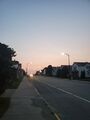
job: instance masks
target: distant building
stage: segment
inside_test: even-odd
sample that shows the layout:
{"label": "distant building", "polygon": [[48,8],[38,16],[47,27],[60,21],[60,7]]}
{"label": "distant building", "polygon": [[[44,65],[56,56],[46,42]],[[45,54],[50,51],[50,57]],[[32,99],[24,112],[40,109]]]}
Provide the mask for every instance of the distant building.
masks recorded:
{"label": "distant building", "polygon": [[85,66],[85,74],[87,78],[90,78],[90,63],[87,63]]}
{"label": "distant building", "polygon": [[49,71],[50,72],[50,76],[57,76],[57,72],[59,68],[60,70],[60,67],[55,67],[53,65],[50,71],[48,69],[48,67],[45,67],[42,71],[42,75],[46,75],[49,76]]}
{"label": "distant building", "polygon": [[57,76],[57,71],[61,68],[59,67],[52,67],[52,76]]}
{"label": "distant building", "polygon": [[73,78],[77,79],[78,78],[84,79],[85,78],[90,78],[90,63],[88,62],[74,62],[72,66],[72,70]]}
{"label": "distant building", "polygon": [[36,71],[35,75],[41,75],[41,71]]}
{"label": "distant building", "polygon": [[46,72],[47,68],[45,67],[42,71],[42,75],[46,75]]}
{"label": "distant building", "polygon": [[[71,66],[66,65],[62,65],[60,66],[56,66],[58,67],[52,66],[51,72],[50,70],[51,73],[50,76],[58,77],[65,78],[69,78],[69,71],[71,67]],[[49,76],[48,73],[49,73],[48,68],[49,67],[44,68],[42,71],[42,75],[46,75]]]}
{"label": "distant building", "polygon": [[71,70],[71,66],[69,65],[61,65],[61,73],[60,77],[63,78],[69,78],[70,76]]}

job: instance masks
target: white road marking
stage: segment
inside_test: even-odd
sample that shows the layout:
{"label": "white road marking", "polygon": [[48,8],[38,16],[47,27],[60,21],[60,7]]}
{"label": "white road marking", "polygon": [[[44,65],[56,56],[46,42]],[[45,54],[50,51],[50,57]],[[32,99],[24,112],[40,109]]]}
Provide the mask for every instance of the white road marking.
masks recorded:
{"label": "white road marking", "polygon": [[56,113],[54,114],[57,119],[57,120],[61,120],[57,114]]}
{"label": "white road marking", "polygon": [[88,100],[79,96],[67,91],[63,89],[54,87],[54,86],[47,83],[43,82],[40,81],[40,82],[45,84],[51,87],[56,89],[65,93],[73,96],[77,98],[86,102],[90,103],[90,100]]}
{"label": "white road marking", "polygon": [[47,105],[49,108],[53,113],[57,120],[61,120],[59,116],[58,117],[58,113],[57,115],[53,110],[54,108],[50,106],[48,102],[43,98],[35,86],[34,88],[36,92]]}

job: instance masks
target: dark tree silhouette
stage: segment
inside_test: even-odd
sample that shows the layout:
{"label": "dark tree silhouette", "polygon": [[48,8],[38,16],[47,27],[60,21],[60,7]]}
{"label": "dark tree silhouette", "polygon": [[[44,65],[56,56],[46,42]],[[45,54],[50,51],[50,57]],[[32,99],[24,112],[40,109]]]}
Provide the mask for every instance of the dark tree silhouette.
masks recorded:
{"label": "dark tree silhouette", "polygon": [[62,69],[61,77],[64,78],[68,78],[69,76],[69,66],[64,66]]}
{"label": "dark tree silhouette", "polygon": [[56,75],[56,77],[61,77],[61,71],[62,73],[61,69],[58,69]]}
{"label": "dark tree silhouette", "polygon": [[59,77],[64,78],[68,78],[69,74],[68,66],[64,66],[60,69],[58,69],[56,76]]}
{"label": "dark tree silhouette", "polygon": [[9,78],[10,78],[12,69],[11,67],[12,65],[12,57],[13,57],[17,56],[14,54],[16,53],[13,49],[8,47],[7,45],[0,43],[0,93],[4,91]]}
{"label": "dark tree silhouette", "polygon": [[46,75],[48,76],[52,76],[52,72],[53,70],[52,65],[49,65],[46,69]]}

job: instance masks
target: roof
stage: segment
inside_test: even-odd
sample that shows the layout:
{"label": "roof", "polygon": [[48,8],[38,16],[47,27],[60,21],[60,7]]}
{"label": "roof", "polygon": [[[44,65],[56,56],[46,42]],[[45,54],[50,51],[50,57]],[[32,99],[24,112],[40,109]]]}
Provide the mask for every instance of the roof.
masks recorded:
{"label": "roof", "polygon": [[60,66],[54,67],[54,66],[51,68],[56,69],[60,68]]}
{"label": "roof", "polygon": [[73,66],[71,65],[61,65],[61,68],[68,67],[66,68]]}
{"label": "roof", "polygon": [[86,64],[90,64],[89,62],[75,62],[72,64],[77,64],[79,66],[85,66]]}

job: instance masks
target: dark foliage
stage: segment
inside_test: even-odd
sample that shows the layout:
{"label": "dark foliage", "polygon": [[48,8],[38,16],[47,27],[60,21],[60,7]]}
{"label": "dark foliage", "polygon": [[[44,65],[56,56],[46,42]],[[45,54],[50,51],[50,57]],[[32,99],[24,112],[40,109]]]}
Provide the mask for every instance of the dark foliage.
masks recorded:
{"label": "dark foliage", "polygon": [[56,75],[56,77],[61,77],[61,71],[62,73],[61,69],[58,69]]}
{"label": "dark foliage", "polygon": [[11,76],[11,74],[13,71],[11,65],[12,67],[12,57],[13,57],[17,56],[14,54],[16,53],[13,49],[8,47],[7,45],[0,43],[0,93],[1,93],[5,90],[7,83]]}
{"label": "dark foliage", "polygon": [[64,78],[68,78],[69,76],[69,70],[67,66],[65,66],[61,69],[58,69],[57,74],[56,76],[59,77]]}
{"label": "dark foliage", "polygon": [[52,76],[52,72],[53,70],[52,65],[49,65],[46,69],[46,75],[48,76]]}

